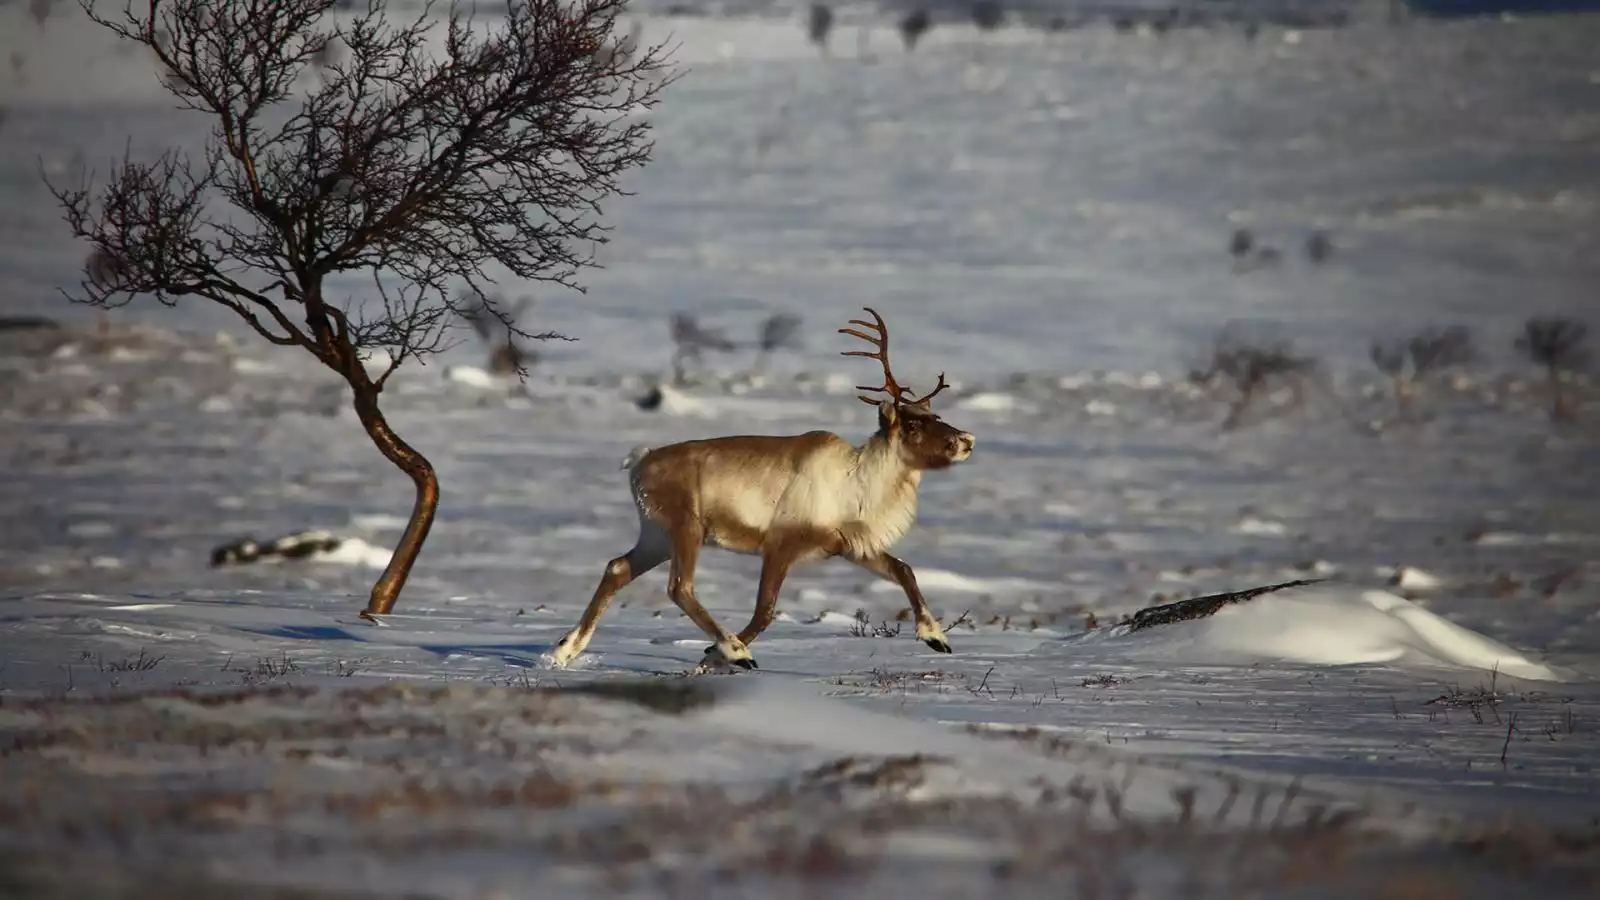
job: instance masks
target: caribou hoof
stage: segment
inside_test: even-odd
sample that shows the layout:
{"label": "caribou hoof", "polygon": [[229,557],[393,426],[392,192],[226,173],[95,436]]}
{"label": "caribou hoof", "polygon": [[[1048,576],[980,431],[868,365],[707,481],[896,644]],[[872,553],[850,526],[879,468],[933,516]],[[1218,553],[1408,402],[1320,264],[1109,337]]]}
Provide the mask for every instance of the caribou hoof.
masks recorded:
{"label": "caribou hoof", "polygon": [[929,638],[924,641],[929,647],[938,652],[949,654],[953,653],[952,649],[946,640],[938,638]]}
{"label": "caribou hoof", "polygon": [[710,667],[723,666],[735,666],[746,670],[757,669],[758,665],[750,654],[748,648],[741,643],[735,649],[727,650],[717,645],[707,646],[701,665]]}

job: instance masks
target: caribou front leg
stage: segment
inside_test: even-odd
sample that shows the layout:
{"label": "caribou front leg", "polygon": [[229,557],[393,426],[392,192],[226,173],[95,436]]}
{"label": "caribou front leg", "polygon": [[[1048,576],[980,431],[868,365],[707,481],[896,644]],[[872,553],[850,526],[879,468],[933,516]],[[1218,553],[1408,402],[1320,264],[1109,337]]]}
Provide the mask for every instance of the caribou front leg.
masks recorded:
{"label": "caribou front leg", "polygon": [[937,652],[953,653],[940,623],[933,617],[917,584],[912,568],[901,560],[887,553],[879,553],[874,555],[860,558],[848,557],[853,563],[899,585],[906,594],[916,622],[916,637]]}
{"label": "caribou front leg", "polygon": [[778,597],[783,582],[792,564],[792,553],[780,552],[767,555],[763,562],[758,591],[757,604],[750,621],[738,636],[748,647],[770,624],[775,616]]}
{"label": "caribou front leg", "polygon": [[[778,597],[788,573],[798,561],[822,555],[834,556],[843,545],[836,535],[818,537],[790,533],[777,535],[769,540],[762,550],[763,563],[759,583],[756,606],[749,622],[737,636],[747,647],[769,627],[775,616]],[[717,647],[706,647],[707,661],[717,652]],[[817,550],[819,544],[826,549]]]}

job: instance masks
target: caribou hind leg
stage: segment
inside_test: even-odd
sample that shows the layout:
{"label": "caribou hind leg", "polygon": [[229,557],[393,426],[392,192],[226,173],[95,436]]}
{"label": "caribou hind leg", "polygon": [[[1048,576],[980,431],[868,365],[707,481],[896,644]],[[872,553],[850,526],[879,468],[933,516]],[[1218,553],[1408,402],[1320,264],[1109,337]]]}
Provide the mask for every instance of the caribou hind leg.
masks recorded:
{"label": "caribou hind leg", "polygon": [[565,666],[582,653],[592,638],[598,622],[616,593],[634,580],[657,567],[667,560],[670,554],[668,538],[656,523],[646,519],[641,522],[641,531],[634,547],[626,554],[611,561],[606,567],[592,598],[577,627],[562,638],[554,652],[554,663],[559,666]]}

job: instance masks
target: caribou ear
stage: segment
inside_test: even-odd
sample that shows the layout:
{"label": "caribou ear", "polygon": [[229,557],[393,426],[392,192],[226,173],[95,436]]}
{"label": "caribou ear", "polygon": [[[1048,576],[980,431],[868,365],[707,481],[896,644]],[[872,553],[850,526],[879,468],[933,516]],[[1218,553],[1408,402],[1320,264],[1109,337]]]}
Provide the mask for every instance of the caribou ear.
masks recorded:
{"label": "caribou ear", "polygon": [[878,405],[878,423],[879,431],[887,434],[897,427],[899,420],[899,415],[895,403],[890,400],[883,400]]}

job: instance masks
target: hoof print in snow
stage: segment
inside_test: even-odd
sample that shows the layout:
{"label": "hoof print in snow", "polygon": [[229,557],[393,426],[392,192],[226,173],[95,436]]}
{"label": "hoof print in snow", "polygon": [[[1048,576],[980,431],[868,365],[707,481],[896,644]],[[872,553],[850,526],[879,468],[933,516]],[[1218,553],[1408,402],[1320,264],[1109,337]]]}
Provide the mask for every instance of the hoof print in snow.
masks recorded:
{"label": "hoof print in snow", "polygon": [[253,562],[266,558],[298,559],[308,557],[316,553],[333,551],[343,543],[342,539],[324,531],[307,531],[290,534],[265,543],[251,538],[245,538],[219,546],[212,551],[211,562],[212,567]]}
{"label": "hoof print in snow", "polygon": [[1183,600],[1144,609],[1136,612],[1129,624],[1129,632],[1211,616],[1226,606],[1247,601],[1265,594],[1289,588],[1319,583],[1328,579],[1303,579],[1238,591],[1221,593]]}

